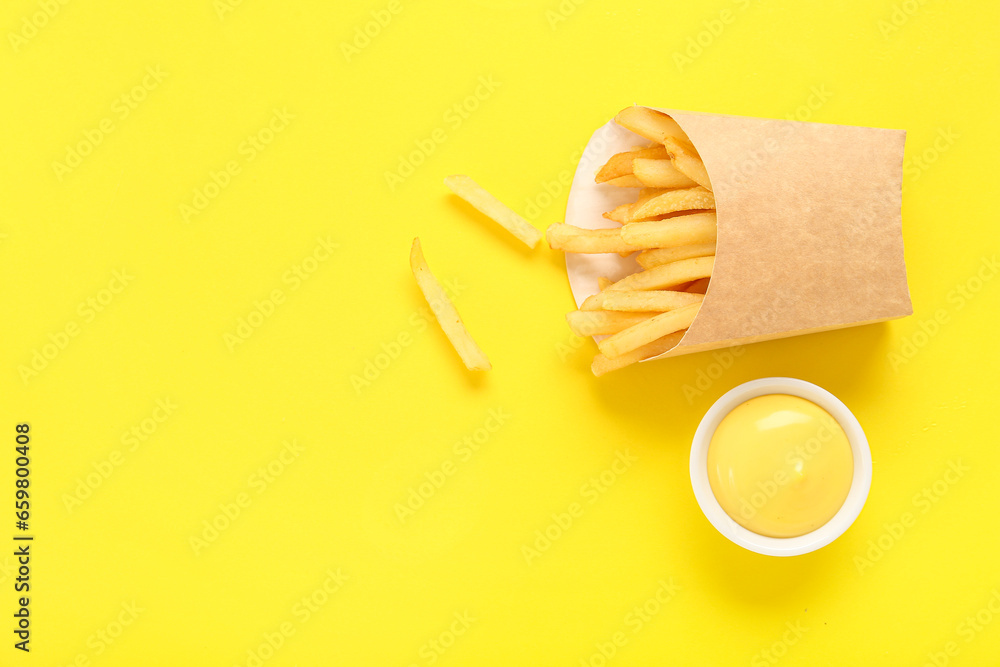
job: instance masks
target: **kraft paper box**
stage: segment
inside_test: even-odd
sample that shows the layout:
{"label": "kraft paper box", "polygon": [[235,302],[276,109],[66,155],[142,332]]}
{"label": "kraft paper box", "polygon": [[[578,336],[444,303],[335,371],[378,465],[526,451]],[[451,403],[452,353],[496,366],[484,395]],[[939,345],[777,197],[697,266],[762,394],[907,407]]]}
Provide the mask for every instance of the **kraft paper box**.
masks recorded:
{"label": "kraft paper box", "polygon": [[[904,260],[901,220],[902,167],[905,131],[742,117],[658,109],[674,118],[700,153],[710,177],[717,205],[718,237],[714,270],[701,310],[679,344],[660,358],[888,320],[912,314]],[[636,198],[636,190],[595,183],[595,173],[612,155],[649,142],[611,121],[593,134],[577,168],[567,203],[566,223],[588,229],[610,228],[618,225],[601,214]],[[616,280],[641,269],[634,259],[612,254],[587,255],[567,253],[567,272],[577,306],[598,290],[598,277]]]}

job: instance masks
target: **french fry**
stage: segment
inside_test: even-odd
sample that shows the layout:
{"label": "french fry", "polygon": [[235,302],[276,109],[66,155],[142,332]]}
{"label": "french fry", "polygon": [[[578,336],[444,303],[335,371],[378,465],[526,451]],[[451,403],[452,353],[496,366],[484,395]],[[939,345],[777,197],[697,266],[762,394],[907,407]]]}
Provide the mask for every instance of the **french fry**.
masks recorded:
{"label": "french fry", "polygon": [[607,289],[613,283],[609,281],[608,284],[602,285],[599,280],[599,288],[601,292],[592,295],[586,298],[580,307],[580,311],[586,311],[603,310],[603,303],[604,293]]}
{"label": "french fry", "polygon": [[707,171],[702,160],[690,146],[671,138],[667,138],[664,143],[671,156],[671,160],[677,170],[711,192],[712,188]]}
{"label": "french fry", "polygon": [[579,336],[588,336],[614,334],[651,318],[657,313],[635,313],[594,310],[579,310],[567,313],[566,318],[571,330]]}
{"label": "french fry", "polygon": [[419,287],[444,332],[469,370],[491,370],[491,365],[488,359],[472,338],[443,288],[431,272],[425,260],[419,238],[415,238],[411,246],[410,259],[411,269]]}
{"label": "french fry", "polygon": [[603,291],[605,289],[614,282],[607,278],[602,276],[597,279],[599,289]]}
{"label": "french fry", "polygon": [[657,290],[668,289],[685,282],[710,277],[714,266],[714,256],[710,257],[691,258],[651,268],[625,277],[607,288],[608,291]]}
{"label": "french fry", "polygon": [[700,186],[693,188],[670,190],[649,199],[642,203],[637,203],[630,211],[625,222],[649,220],[655,217],[681,211],[715,209],[715,199],[712,192]]}
{"label": "french fry", "polygon": [[690,326],[698,312],[701,304],[697,303],[657,315],[608,337],[598,343],[601,353],[610,359],[614,359],[665,336],[677,332]]}
{"label": "french fry", "polygon": [[649,189],[653,191],[640,196],[636,202],[623,204],[608,212],[604,213],[603,217],[625,224],[638,221],[647,221],[661,216],[679,212],[711,209],[715,207],[714,194],[699,186],[691,188],[679,189]]}
{"label": "french fry", "polygon": [[633,208],[650,200],[668,191],[668,190],[657,188],[645,188],[640,191],[637,201],[623,204],[610,211],[603,214],[603,217],[622,223],[627,222],[628,215]]}
{"label": "french fry", "polygon": [[598,172],[595,178],[597,183],[607,182],[619,177],[632,174],[632,161],[637,158],[668,159],[669,155],[665,147],[658,145],[646,148],[639,148],[613,155]]}
{"label": "french fry", "polygon": [[646,186],[664,188],[690,188],[699,184],[682,173],[674,166],[671,160],[663,159],[635,158],[632,164],[632,173],[635,180]]}
{"label": "french fry", "polygon": [[602,217],[624,224],[628,222],[631,209],[637,204],[633,202],[620,205],[611,211],[605,212]]}
{"label": "french fry", "polygon": [[615,122],[621,126],[651,141],[663,144],[666,139],[673,137],[682,144],[690,147],[691,143],[686,134],[674,120],[667,115],[645,107],[633,106],[623,110],[616,115]]}
{"label": "french fry", "polygon": [[594,356],[591,368],[595,376],[600,376],[638,362],[667,352],[675,347],[686,333],[686,329],[668,335],[635,349],[616,358],[612,359],[600,353]]}
{"label": "french fry", "polygon": [[692,283],[692,284],[685,288],[684,292],[695,294],[699,294],[703,295],[707,293],[710,278],[702,278]]}
{"label": "french fry", "polygon": [[[650,268],[683,259],[715,255],[716,243],[701,243],[703,244],[684,245],[673,247],[661,247],[641,252],[636,257],[637,262],[644,268]],[[678,220],[677,217],[671,220]]]}
{"label": "french fry", "polygon": [[528,246],[533,249],[541,237],[541,233],[523,218],[494,197],[469,177],[464,175],[453,175],[445,178],[444,182],[447,187],[482,213],[495,221]]}
{"label": "french fry", "polygon": [[627,174],[609,180],[604,182],[604,184],[618,187],[639,188],[645,187],[645,184],[634,176],[635,175]]}
{"label": "french fry", "polygon": [[549,245],[553,249],[582,254],[617,253],[625,257],[636,251],[657,247],[654,242],[656,238],[650,235],[645,242],[638,244],[627,242],[622,238],[622,228],[618,227],[614,228],[593,230],[581,228],[561,223],[555,223],[546,230],[546,239]]}
{"label": "french fry", "polygon": [[677,246],[715,243],[717,236],[717,217],[714,211],[684,215],[663,220],[630,223],[621,228],[621,237],[627,243],[636,247],[659,248],[672,248]]}
{"label": "french fry", "polygon": [[[579,310],[603,310],[641,312],[665,311],[700,301],[700,295],[693,295],[685,292],[686,287],[692,283],[686,282],[672,287],[671,290],[612,290],[608,289],[613,283],[601,287],[602,291],[586,298]],[[648,303],[655,303],[664,307],[641,307]],[[646,300],[640,295],[652,295],[651,300]]]}
{"label": "french fry", "polygon": [[561,223],[557,223],[549,226],[546,232],[546,239],[550,248],[575,253],[616,253],[625,252],[630,253],[641,248],[626,243],[621,236],[621,228],[599,229],[595,230],[585,229]]}
{"label": "french fry", "polygon": [[639,291],[631,290],[627,291],[607,290],[602,292],[601,307],[606,310],[613,311],[640,312],[664,312],[700,302],[704,298],[703,293],[699,294],[678,291],[658,290]]}

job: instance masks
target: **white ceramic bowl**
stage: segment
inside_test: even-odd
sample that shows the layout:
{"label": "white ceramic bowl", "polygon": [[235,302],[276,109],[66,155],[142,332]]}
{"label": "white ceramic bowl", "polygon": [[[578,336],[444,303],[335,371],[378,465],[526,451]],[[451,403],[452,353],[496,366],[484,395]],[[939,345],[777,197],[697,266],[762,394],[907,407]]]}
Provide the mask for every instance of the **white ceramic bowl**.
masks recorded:
{"label": "white ceramic bowl", "polygon": [[[869,494],[872,476],[872,459],[867,439],[857,419],[843,403],[829,392],[811,383],[797,379],[782,377],[772,377],[751,381],[735,387],[717,400],[704,416],[694,436],[690,459],[690,477],[696,499],[704,514],[716,529],[735,544],[760,554],[776,556],[793,556],[808,553],[827,545],[846,531],[859,515]],[[788,538],[777,538],[760,535],[741,526],[726,513],[712,492],[709,479],[707,461],[710,442],[720,422],[731,410],[750,399],[767,394],[786,394],[800,397],[813,402],[824,409],[838,421],[848,438],[852,450],[854,463],[852,484],[845,502],[832,519],[818,529],[804,535]]]}

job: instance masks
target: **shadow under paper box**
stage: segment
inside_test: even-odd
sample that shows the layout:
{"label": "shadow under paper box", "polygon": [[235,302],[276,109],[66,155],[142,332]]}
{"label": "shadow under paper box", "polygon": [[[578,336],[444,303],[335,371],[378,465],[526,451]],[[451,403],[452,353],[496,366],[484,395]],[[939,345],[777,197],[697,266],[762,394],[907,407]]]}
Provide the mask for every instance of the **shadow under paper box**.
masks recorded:
{"label": "shadow under paper box", "polygon": [[[904,260],[901,220],[902,162],[906,131],[743,117],[656,109],[671,116],[687,134],[705,164],[714,191],[718,222],[716,256],[711,281],[699,312],[678,345],[655,359],[888,320],[912,314]],[[595,181],[595,172],[614,154],[632,149],[641,139],[612,121],[594,133],[577,168],[567,203],[566,223],[590,230],[617,226],[601,214],[635,198],[633,193]],[[578,307],[589,296],[598,292],[598,278],[619,279],[640,269],[634,258],[610,254],[566,254],[570,285]]]}

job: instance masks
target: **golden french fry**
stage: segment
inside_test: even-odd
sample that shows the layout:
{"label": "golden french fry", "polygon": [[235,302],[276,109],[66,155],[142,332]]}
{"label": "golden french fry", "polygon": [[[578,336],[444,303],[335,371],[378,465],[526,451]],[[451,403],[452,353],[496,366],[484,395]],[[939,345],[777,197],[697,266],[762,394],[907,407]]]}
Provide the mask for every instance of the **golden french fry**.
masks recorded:
{"label": "golden french fry", "polygon": [[546,230],[546,239],[549,245],[553,249],[582,254],[617,253],[624,258],[637,251],[661,247],[660,241],[663,235],[648,234],[644,235],[638,234],[633,236],[644,239],[641,243],[626,242],[622,235],[622,228],[599,229],[593,230],[580,228],[562,223],[555,223]]}
{"label": "golden french fry", "polygon": [[[601,287],[602,291],[586,298],[579,310],[601,310],[641,312],[665,311],[700,301],[700,295],[692,295],[683,290],[691,283],[683,283],[672,287],[671,290],[617,290],[607,289],[612,286]],[[641,307],[648,303],[655,303],[664,307]],[[641,295],[652,295],[651,300],[645,300]]]}
{"label": "golden french fry", "polygon": [[606,277],[601,276],[597,279],[599,289],[603,291],[605,289],[612,284],[612,281]]}
{"label": "golden french fry", "polygon": [[620,223],[624,223],[628,221],[628,216],[631,210],[636,204],[634,203],[627,203],[620,205],[611,211],[603,213],[603,217]]}
{"label": "golden french fry", "polygon": [[608,161],[598,172],[595,178],[598,183],[606,182],[632,173],[632,161],[636,158],[651,158],[666,159],[670,158],[665,147],[660,145],[644,148],[638,148],[613,155]]}
{"label": "golden french fry", "polygon": [[699,184],[676,169],[671,160],[664,159],[637,158],[633,160],[632,171],[635,180],[646,186],[662,188],[690,188]]}
{"label": "golden french fry", "polygon": [[700,186],[692,188],[673,190],[668,190],[641,203],[637,203],[629,212],[624,222],[628,222],[649,220],[655,217],[681,211],[715,209],[715,200],[712,192]]}
{"label": "golden french fry", "polygon": [[685,288],[685,292],[689,293],[705,295],[708,288],[710,278],[703,278],[693,282],[692,284]]}
{"label": "golden french fry", "polygon": [[679,216],[663,220],[630,223],[621,228],[621,237],[627,243],[636,247],[657,248],[671,248],[684,245],[714,244],[717,237],[717,214],[713,211]]}
{"label": "golden french fry", "polygon": [[662,354],[676,347],[686,332],[686,329],[668,335],[633,350],[613,359],[599,353],[594,357],[591,368],[594,375],[598,377],[607,373],[655,356]]}
{"label": "golden french fry", "polygon": [[603,296],[604,291],[612,284],[610,281],[605,285],[598,284],[601,291],[586,298],[580,307],[580,310],[587,311],[602,310]]}
{"label": "golden french fry", "polygon": [[633,106],[623,110],[616,115],[615,122],[625,128],[652,141],[663,144],[665,140],[672,137],[682,144],[692,145],[687,136],[677,123],[670,116],[645,107]]}
{"label": "golden french fry", "polygon": [[606,291],[659,290],[668,289],[685,282],[710,277],[714,266],[714,256],[710,257],[691,258],[651,268],[628,276],[608,287]]}
{"label": "golden french fry", "polygon": [[[685,245],[673,247],[660,247],[639,253],[636,258],[637,262],[644,268],[651,268],[683,259],[715,255],[716,243],[702,243],[691,245]],[[674,217],[671,221],[681,219]]]}
{"label": "golden french fry", "polygon": [[580,336],[586,336],[614,334],[653,317],[657,313],[636,313],[595,310],[579,310],[570,312],[566,316],[567,322],[574,333]]}
{"label": "golden french fry", "polygon": [[491,370],[491,365],[488,359],[472,338],[443,288],[431,272],[424,258],[419,238],[415,238],[411,246],[410,261],[411,269],[420,289],[449,340],[469,370]]}
{"label": "golden french fry", "polygon": [[546,232],[546,240],[551,248],[568,252],[593,254],[598,253],[631,253],[642,248],[642,246],[633,246],[625,242],[621,236],[621,228],[600,229],[594,230],[584,229],[561,223],[557,223],[549,226]]}
{"label": "golden french fry", "polygon": [[632,290],[626,291],[608,290],[602,293],[601,308],[611,311],[644,312],[665,312],[703,301],[704,295],[678,291],[656,290],[640,291]]}
{"label": "golden french fry", "polygon": [[628,174],[604,181],[604,185],[610,185],[618,187],[637,188],[645,187],[645,184],[639,180],[633,175]]}
{"label": "golden french fry", "polygon": [[669,138],[664,142],[667,149],[671,154],[671,160],[677,170],[711,192],[712,188],[708,174],[703,161],[691,147],[680,141]]}
{"label": "golden french fry", "polygon": [[609,212],[604,213],[603,217],[613,220],[620,223],[629,222],[628,217],[631,210],[636,207],[668,191],[668,190],[657,188],[645,188],[640,191],[639,196],[635,202],[627,203],[621,205]]}
{"label": "golden french fry", "polygon": [[523,218],[494,197],[469,177],[464,175],[453,175],[445,178],[444,182],[447,187],[482,213],[502,226],[530,248],[534,248],[541,237],[541,233]]}
{"label": "golden french fry", "polygon": [[665,336],[689,327],[697,314],[701,304],[696,303],[660,314],[619,332],[599,342],[598,346],[602,354],[609,358],[614,359]]}

